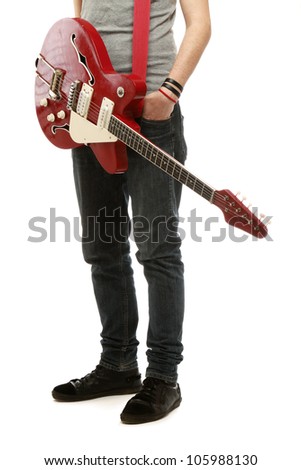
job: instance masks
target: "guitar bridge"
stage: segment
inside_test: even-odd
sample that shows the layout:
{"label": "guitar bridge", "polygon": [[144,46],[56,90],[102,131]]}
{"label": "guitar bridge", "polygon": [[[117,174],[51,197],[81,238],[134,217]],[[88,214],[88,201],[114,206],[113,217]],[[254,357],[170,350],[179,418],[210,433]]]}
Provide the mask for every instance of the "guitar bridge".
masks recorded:
{"label": "guitar bridge", "polygon": [[72,83],[69,90],[67,104],[67,109],[70,110],[76,111],[78,97],[80,92],[81,84],[82,83],[78,80],[77,80],[73,82]]}
{"label": "guitar bridge", "polygon": [[49,88],[48,94],[50,99],[55,101],[59,101],[61,98],[61,91],[63,80],[65,73],[63,70],[54,68],[44,57],[44,56],[40,54],[36,61],[36,66],[37,68],[40,60],[53,72],[52,77],[50,82],[47,81],[40,73],[41,72],[36,71],[36,74],[39,78],[41,80],[50,87]]}
{"label": "guitar bridge", "polygon": [[53,74],[51,82],[49,92],[49,98],[56,101],[61,99],[61,90],[64,74],[63,70],[57,69],[56,69]]}

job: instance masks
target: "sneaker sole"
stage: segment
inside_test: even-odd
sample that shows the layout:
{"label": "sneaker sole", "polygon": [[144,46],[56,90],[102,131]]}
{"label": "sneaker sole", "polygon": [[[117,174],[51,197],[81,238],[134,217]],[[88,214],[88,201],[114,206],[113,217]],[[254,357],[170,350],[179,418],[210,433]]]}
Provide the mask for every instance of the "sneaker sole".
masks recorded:
{"label": "sneaker sole", "polygon": [[141,386],[133,388],[118,389],[103,391],[98,393],[86,395],[66,395],[59,393],[55,391],[52,391],[52,396],[56,401],[65,402],[72,402],[83,401],[109,396],[123,395],[130,394],[134,394],[140,391],[141,390]]}
{"label": "sneaker sole", "polygon": [[180,406],[182,399],[183,398],[179,398],[168,411],[165,412],[157,415],[152,416],[148,415],[143,415],[139,416],[128,414],[121,414],[120,418],[123,424],[144,424],[142,423],[152,422],[156,421],[165,417],[172,411]]}

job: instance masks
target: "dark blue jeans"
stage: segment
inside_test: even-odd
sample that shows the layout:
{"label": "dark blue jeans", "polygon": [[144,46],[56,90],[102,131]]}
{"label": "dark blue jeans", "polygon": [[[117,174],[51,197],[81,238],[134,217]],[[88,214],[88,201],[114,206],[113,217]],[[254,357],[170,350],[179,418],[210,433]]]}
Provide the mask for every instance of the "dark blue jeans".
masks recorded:
{"label": "dark blue jeans", "polygon": [[[138,312],[130,253],[129,235],[131,229],[138,249],[137,259],[143,266],[144,274],[148,284],[149,308],[149,323],[147,335],[147,352],[148,364],[146,375],[170,381],[177,381],[177,367],[182,359],[182,330],[184,310],[184,293],[183,266],[180,249],[181,242],[178,232],[178,211],[181,194],[181,185],[135,152],[128,150],[129,167],[126,173],[119,175],[110,175],[103,170],[89,147],[83,146],[72,151],[75,181],[82,222],[83,252],[85,261],[91,265],[94,290],[102,326],[101,338],[102,350],[100,362],[106,367],[118,371],[131,369],[137,367],[137,353],[138,341],[136,335],[138,320]],[[170,119],[161,122],[141,120],[141,131],[148,139],[183,163],[186,157],[186,146],[183,134],[182,117],[178,104]],[[132,218],[128,212],[129,198],[132,205]]]}

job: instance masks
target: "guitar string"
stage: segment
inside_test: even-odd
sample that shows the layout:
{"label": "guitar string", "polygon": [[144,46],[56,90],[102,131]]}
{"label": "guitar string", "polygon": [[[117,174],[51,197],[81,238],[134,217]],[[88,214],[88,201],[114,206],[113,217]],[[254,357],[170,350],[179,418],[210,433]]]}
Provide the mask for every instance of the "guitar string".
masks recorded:
{"label": "guitar string", "polygon": [[[180,178],[175,178],[174,172],[177,164],[169,160],[163,153],[159,154],[158,149],[153,147],[154,151],[157,153],[156,157],[159,161],[161,170],[166,172],[183,184],[184,184],[199,193],[202,197],[204,193],[211,200],[213,196],[215,201],[225,202],[224,196],[220,195],[217,191],[212,188],[208,188],[206,184],[193,175],[187,170],[180,167],[179,172]],[[91,100],[89,108],[89,115],[94,118],[96,122],[100,111],[100,106],[95,103]],[[141,136],[136,136],[133,130],[134,139],[138,145],[142,143],[143,149],[147,151],[147,146],[153,146],[147,142],[143,142]],[[174,167],[171,173],[165,170],[162,166],[163,163],[168,168],[168,164],[173,164]],[[71,84],[75,82],[66,77],[63,77],[59,80],[65,80]],[[75,90],[76,97],[78,97],[81,91]],[[182,176],[183,172],[185,175],[185,181]],[[189,181],[189,177],[193,179],[193,181]],[[140,138],[140,142],[137,142],[138,138]],[[65,96],[65,100],[69,101],[68,100]],[[124,123],[121,121],[122,125]],[[147,155],[144,156],[147,158]],[[245,210],[248,208],[244,208]]]}
{"label": "guitar string", "polygon": [[[244,206],[242,210],[246,213],[237,212],[237,209],[233,208],[231,204],[225,201],[225,196],[220,195],[213,190],[209,189],[193,175],[184,168],[178,166],[178,175],[174,175],[178,162],[170,161],[168,157],[164,153],[155,147],[156,159],[159,159],[159,165],[162,170],[165,171],[179,181],[194,190],[198,189],[197,193],[210,201],[213,193],[216,197],[214,199],[215,203],[219,199],[223,202],[224,208],[228,214],[242,219],[245,223],[249,221],[251,223],[255,216]],[[149,159],[149,153],[153,152],[153,144],[142,137],[138,134],[134,133],[132,129],[124,128],[124,123],[113,116],[113,120],[111,126],[113,133],[128,145],[136,150],[139,145],[138,151],[143,151],[144,157]],[[171,170],[167,171],[168,165],[171,165]],[[131,141],[134,141],[136,145],[131,145]],[[240,204],[239,199],[238,202]]]}
{"label": "guitar string", "polygon": [[[100,109],[100,107],[91,101],[89,109],[89,111],[91,107],[91,113],[92,115],[92,111],[98,114],[93,116],[96,117],[96,121],[97,120]],[[215,200],[219,199],[219,201],[224,202],[225,200],[224,196],[220,195],[217,190],[210,189],[210,192],[213,191],[214,198]],[[198,190],[204,187],[204,183],[202,182],[197,178],[193,175],[192,176],[196,182],[195,188],[196,187],[198,187]],[[65,81],[70,83],[74,83],[74,80],[72,80],[65,76],[64,76],[59,79],[60,83],[65,80]],[[182,183],[187,185],[187,182],[186,182],[179,180]],[[251,212],[245,207],[244,206],[244,210]],[[76,89],[75,92],[78,96],[79,93]],[[68,102],[68,98],[64,97],[67,102]]]}
{"label": "guitar string", "polygon": [[[178,165],[178,162],[169,161],[169,156],[165,155],[160,149],[154,148],[157,153],[156,158],[159,157],[160,163],[160,168],[165,171],[176,179],[190,188],[194,190],[198,189],[198,194],[205,197],[204,195],[208,196],[210,202],[213,194],[215,203],[219,199],[225,205],[227,202],[224,196],[219,194],[217,191],[207,187],[206,185],[184,168]],[[113,123],[112,127],[117,129],[118,136],[121,132],[131,139],[134,139],[142,148],[145,154],[144,156],[149,159],[147,153],[153,151],[153,144],[134,132],[132,129],[124,128],[124,123],[117,119],[113,114]],[[241,210],[245,211],[245,214],[242,214],[230,204],[224,208],[228,213],[237,217],[241,217],[245,220],[252,220],[255,216],[247,207],[243,206]],[[124,140],[126,144],[131,143],[122,136],[121,140]],[[168,164],[172,166],[172,171],[167,171]],[[176,167],[179,173],[177,177],[175,177],[174,172],[175,172]],[[236,198],[235,203],[240,205],[240,201]],[[164,168],[161,166],[164,162]],[[132,148],[136,149],[134,145]],[[184,172],[184,178],[182,176]]]}
{"label": "guitar string", "polygon": [[[129,146],[140,153],[141,152],[145,153],[145,157],[150,160],[152,156],[155,156],[156,164],[158,159],[160,168],[175,177],[175,179],[179,179],[184,184],[194,187],[198,181],[198,179],[176,161],[170,159],[174,158],[164,152],[142,136],[131,129],[124,127],[124,123],[113,116],[113,120],[110,126],[113,132],[117,132],[118,136]],[[202,188],[206,188],[206,185],[202,182],[200,182]],[[177,169],[177,176],[174,175]],[[212,192],[214,190],[210,190],[208,194]],[[172,169],[168,170],[169,165]]]}
{"label": "guitar string", "polygon": [[[184,184],[211,202],[215,190],[211,188],[189,172],[187,169],[181,167],[178,162],[174,162],[167,156],[150,142],[145,142],[143,136],[134,134],[136,132],[129,128],[128,133],[125,131],[126,143],[128,146],[128,139],[131,137],[135,144],[141,147],[142,151],[147,153],[142,155],[150,161],[153,161],[147,155],[150,146],[156,154],[156,165],[175,179]],[[89,116],[97,122],[100,108],[97,104],[91,101],[89,108]],[[123,130],[122,128],[117,127],[118,135],[122,134]],[[80,91],[76,90],[74,91],[75,97],[78,98]],[[65,77],[65,81],[71,83],[75,82]],[[132,147],[135,151],[138,148],[132,145]],[[125,124],[120,120],[120,126]],[[68,101],[65,95],[64,99]],[[132,135],[128,134],[132,131]],[[169,170],[170,165],[171,169]]]}
{"label": "guitar string", "polygon": [[130,147],[142,155],[142,156],[181,183],[187,186],[209,201],[211,201],[214,191],[202,182],[179,164],[179,162],[171,160],[169,155],[167,155],[161,150],[153,146],[151,142],[143,140],[145,139],[139,135],[135,135],[132,130],[123,129],[123,123],[119,124],[114,122],[114,124],[110,126],[110,130],[118,137]]}
{"label": "guitar string", "polygon": [[[179,164],[179,162],[171,160],[172,157],[156,147],[151,142],[146,140],[142,135],[138,134],[132,129],[127,127],[123,122],[119,120],[113,115],[115,119],[114,124],[112,127],[113,133],[117,131],[117,135],[116,136],[130,147],[137,151],[138,149],[138,153],[143,152],[142,156],[150,161],[178,181],[187,186],[211,202],[211,200],[215,190],[204,183]],[[94,102],[91,111],[89,114],[97,120],[100,109]],[[155,163],[152,159],[150,155],[153,151],[155,158]],[[98,114],[93,116],[94,112]]]}
{"label": "guitar string", "polygon": [[[242,207],[240,201],[237,200],[242,211],[245,211],[245,215],[237,212],[237,209],[233,209],[231,205],[227,205],[227,201],[223,195],[219,194],[219,191],[209,187],[195,176],[190,173],[187,169],[183,168],[179,165],[179,178],[175,177],[174,173],[177,166],[177,162],[174,162],[168,158],[169,157],[157,148],[149,141],[145,142],[142,135],[136,135],[134,130],[130,129],[130,130],[134,134],[126,136],[135,140],[137,145],[141,145],[146,152],[150,151],[150,149],[157,152],[156,158],[160,160],[160,166],[156,164],[162,170],[181,183],[185,185],[199,194],[209,201],[217,205],[221,209],[234,217],[243,219],[247,223],[255,228],[259,231],[260,226],[266,227],[265,226],[262,221],[259,220],[256,215],[249,210],[246,206]],[[91,101],[89,108],[89,114],[97,121],[100,110],[100,106]],[[175,166],[172,172],[166,171],[166,169],[161,166],[162,162],[167,166],[171,164]],[[61,98],[68,104],[68,97],[62,90],[61,94]],[[69,81],[71,84],[75,82],[66,77],[62,77],[59,81]],[[181,179],[182,173],[186,173],[186,180]],[[152,162],[147,155],[142,155],[148,160]],[[75,94],[78,96],[80,92],[75,89]],[[118,120],[120,125],[124,125],[124,122]],[[120,132],[125,132],[124,130],[118,129],[116,130]],[[194,181],[191,186],[192,180],[188,180],[192,177]],[[116,116],[112,115],[117,120]],[[221,203],[223,207],[220,206]]]}
{"label": "guitar string", "polygon": [[[113,115],[115,119],[114,126],[118,133],[119,140],[125,140],[126,144],[135,150],[138,148],[130,144],[129,139],[134,140],[134,143],[142,148],[142,150],[145,154],[143,156],[150,161],[151,161],[147,154],[150,150],[156,152],[156,158],[159,162],[158,166],[164,171],[177,180],[202,196],[205,195],[209,201],[213,198],[216,202],[226,203],[225,196],[219,194],[219,192],[209,187],[198,178],[189,172],[186,168],[182,168],[178,163],[169,159],[170,156],[166,156],[164,152],[156,147],[150,142],[145,140],[145,138],[141,135],[137,135],[133,129],[127,129],[125,124]],[[92,102],[91,103],[91,112],[88,113],[97,121],[100,108],[99,106]],[[229,204],[228,213],[230,213],[237,216],[238,214]],[[242,210],[244,210],[252,216],[255,215],[250,212],[248,208],[244,206]],[[173,167],[171,171],[167,171],[169,164]],[[176,167],[179,174],[177,178],[175,174]],[[119,134],[124,133],[125,137]]]}
{"label": "guitar string", "polygon": [[[206,185],[184,168],[180,167],[176,170],[179,174],[175,175],[175,170],[177,167],[177,162],[170,161],[169,158],[162,153],[160,154],[155,148],[157,160],[159,156],[159,165],[161,169],[165,171],[176,179],[190,188],[196,190],[196,192],[210,201],[213,195],[215,195],[214,201],[217,202],[218,199],[226,205],[225,196],[220,195],[212,189],[208,189]],[[137,141],[139,146],[139,138],[140,140],[140,146],[141,150],[144,150],[145,157],[149,159],[148,153],[152,151],[152,144],[147,141],[146,142],[138,135],[133,137],[131,128],[128,131],[129,138]],[[114,115],[113,127],[117,130],[117,136],[120,136],[120,131],[125,134],[127,134],[127,130],[123,131],[123,123],[118,120]],[[230,205],[226,208],[231,215],[239,216],[240,214]],[[248,211],[246,207],[242,207],[248,217],[252,216],[252,212],[248,215]],[[121,139],[131,146],[130,142],[122,136]],[[169,164],[171,166],[171,170],[167,170]],[[132,148],[136,149],[135,144]]]}

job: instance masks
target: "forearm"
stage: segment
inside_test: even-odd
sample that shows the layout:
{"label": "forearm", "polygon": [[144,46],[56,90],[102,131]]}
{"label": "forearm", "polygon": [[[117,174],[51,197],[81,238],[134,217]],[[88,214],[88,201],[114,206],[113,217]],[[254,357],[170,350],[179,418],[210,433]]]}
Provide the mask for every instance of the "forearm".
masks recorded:
{"label": "forearm", "polygon": [[199,61],[210,39],[211,33],[211,26],[208,0],[181,0],[181,4],[186,26],[186,30],[182,41],[174,64],[169,75],[183,86],[184,86],[187,81],[193,72]]}
{"label": "forearm", "polygon": [[82,0],[73,0],[74,8],[75,17],[80,17],[82,5]]}
{"label": "forearm", "polygon": [[[176,81],[183,87],[193,72],[201,57],[209,41],[211,34],[211,27],[208,0],[181,0],[181,5],[186,25],[186,30],[173,66],[169,73],[169,77]],[[176,87],[176,95],[173,92],[169,82],[168,86],[161,87],[160,91],[156,91],[150,94],[145,97],[143,115],[146,119],[161,120],[168,118],[173,110],[174,104],[178,99],[181,89]]]}
{"label": "forearm", "polygon": [[175,62],[169,75],[177,81],[183,86],[184,86],[195,69],[208,42],[210,37],[210,30],[207,24],[205,24],[198,27],[192,27],[187,29],[185,36],[181,45]]}

